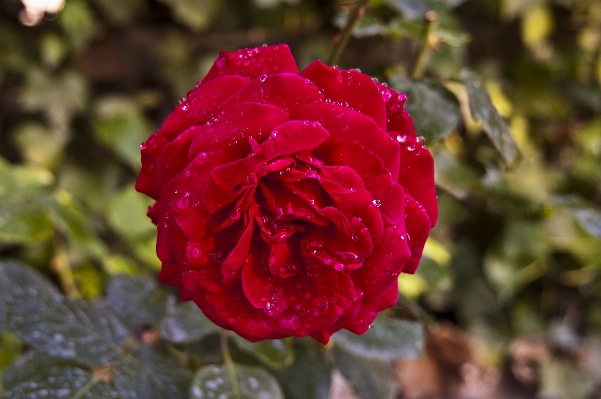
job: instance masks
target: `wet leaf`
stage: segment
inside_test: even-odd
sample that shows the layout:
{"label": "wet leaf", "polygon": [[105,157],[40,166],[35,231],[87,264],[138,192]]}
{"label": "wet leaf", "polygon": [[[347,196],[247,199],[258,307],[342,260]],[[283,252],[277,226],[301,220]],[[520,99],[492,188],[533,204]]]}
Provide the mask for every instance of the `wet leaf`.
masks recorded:
{"label": "wet leaf", "polygon": [[415,358],[421,355],[423,347],[423,326],[421,322],[415,322],[395,319],[381,315],[374,322],[372,328],[362,335],[357,335],[345,330],[340,331],[331,336],[334,340],[335,345],[339,345],[351,353],[370,359],[389,360],[407,358]]}
{"label": "wet leaf", "polygon": [[[234,367],[240,395],[240,399],[285,399],[277,380],[266,371],[260,368],[240,365],[236,364]],[[201,368],[194,376],[190,390],[190,399],[196,399],[213,398],[232,399],[236,398],[233,390],[231,378],[226,365],[218,366],[211,365]]]}
{"label": "wet leaf", "polygon": [[166,310],[169,298],[169,294],[165,290],[161,289],[155,279],[147,277],[136,277],[124,275],[119,275],[112,278],[107,289],[107,298],[112,308],[123,323],[131,329],[142,326],[153,325]]}
{"label": "wet leaf", "polygon": [[126,356],[115,363],[112,378],[115,387],[123,399],[186,399],[186,390],[189,385],[191,375],[189,371],[182,367],[177,358],[154,346],[145,345],[132,355]]}
{"label": "wet leaf", "polygon": [[1,397],[4,399],[21,399],[25,398],[32,399],[65,398],[96,399],[97,398],[120,398],[119,394],[106,382],[99,380],[95,380],[89,372],[76,367],[57,367],[48,369],[26,381],[21,382],[10,389]]}
{"label": "wet leaf", "polygon": [[81,364],[91,366],[102,364],[114,359],[120,351],[120,345],[128,332],[109,308],[100,305],[66,299],[59,295],[51,284],[44,279],[39,273],[24,267],[20,271],[15,264],[3,264],[2,270],[5,296],[3,300],[6,307],[6,317],[8,329],[13,332],[24,342],[34,348],[55,357],[75,360]]}
{"label": "wet leaf", "polygon": [[218,331],[217,326],[211,322],[193,302],[187,302],[178,305],[159,321],[159,333],[162,338],[170,342],[177,343],[190,343],[198,341],[208,335]]}

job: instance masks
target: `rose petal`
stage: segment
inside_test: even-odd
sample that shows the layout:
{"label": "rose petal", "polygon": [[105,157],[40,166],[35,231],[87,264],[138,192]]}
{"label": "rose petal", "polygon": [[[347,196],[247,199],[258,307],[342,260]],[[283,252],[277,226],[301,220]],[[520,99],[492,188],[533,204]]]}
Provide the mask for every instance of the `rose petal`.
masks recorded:
{"label": "rose petal", "polygon": [[340,102],[361,113],[371,118],[381,129],[386,130],[386,116],[383,99],[381,94],[373,80],[369,77],[355,70],[339,70],[328,66],[317,60],[301,71],[300,75],[311,80],[314,84],[322,90],[327,99],[336,102]]}
{"label": "rose petal", "polygon": [[242,103],[237,105],[219,117],[215,122],[194,128],[195,136],[190,149],[190,155],[194,156],[201,151],[208,152],[233,146],[240,142],[245,142],[250,149],[247,138],[251,137],[259,142],[263,141],[271,132],[275,127],[285,122],[289,119],[288,113],[273,105],[268,104],[246,103]]}
{"label": "rose petal", "polygon": [[316,101],[309,104],[299,111],[297,118],[320,122],[329,133],[330,137],[324,148],[330,150],[339,142],[355,142],[366,147],[380,158],[395,180],[398,178],[399,160],[400,149],[398,143],[376,125],[372,119],[360,113],[337,104],[323,101]]}
{"label": "rose petal", "polygon": [[251,102],[255,103],[276,105],[294,117],[300,108],[312,102],[324,98],[317,87],[305,79],[297,75],[286,73],[282,74],[269,76],[264,79],[254,80],[244,87],[237,93],[229,99],[223,103],[220,109],[226,111],[243,102]]}
{"label": "rose petal", "polygon": [[221,267],[221,274],[223,278],[223,284],[228,285],[236,279],[238,270],[242,267],[249,253],[251,243],[254,229],[254,219],[251,217],[243,233],[233,250],[228,255]]}
{"label": "rose petal", "polygon": [[206,76],[202,81],[203,85],[212,80],[220,76],[227,75],[238,75],[250,79],[256,79],[263,75],[269,75],[281,73],[292,73],[297,74],[298,70],[296,63],[287,45],[281,44],[277,45],[251,48],[243,49],[232,52],[222,51],[210,70]]}
{"label": "rose petal", "polygon": [[406,193],[405,200],[405,224],[407,232],[409,236],[409,245],[411,252],[411,257],[407,262],[402,271],[406,273],[414,273],[419,265],[423,249],[431,228],[431,222],[424,207],[409,195]]}
{"label": "rose petal", "polygon": [[405,191],[409,194],[424,207],[431,222],[431,227],[435,225],[438,217],[438,209],[434,178],[434,161],[431,154],[422,143],[410,135],[402,136],[401,146],[401,159],[399,177],[399,183],[404,187]]}
{"label": "rose petal", "polygon": [[403,134],[416,136],[414,130],[412,119],[404,107],[407,97],[404,93],[400,93],[387,86],[381,84],[377,84],[385,104],[387,125],[386,123],[386,130],[389,132],[395,132]]}
{"label": "rose petal", "polygon": [[239,91],[240,89],[248,84],[249,80],[239,76],[223,76],[215,79],[200,86],[189,92],[184,102],[176,106],[173,111],[167,118],[160,129],[169,141],[184,131],[193,126],[204,124],[219,108],[224,101]]}

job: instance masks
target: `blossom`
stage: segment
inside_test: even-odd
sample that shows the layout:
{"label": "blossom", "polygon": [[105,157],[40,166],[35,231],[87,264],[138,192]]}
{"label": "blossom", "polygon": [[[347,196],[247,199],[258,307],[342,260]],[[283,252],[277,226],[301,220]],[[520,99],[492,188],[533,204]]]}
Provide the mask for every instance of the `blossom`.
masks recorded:
{"label": "blossom", "polygon": [[165,284],[178,286],[182,300],[193,300],[214,323],[251,341],[309,335],[325,344],[333,333],[343,328],[358,334],[364,333],[380,311],[394,306],[398,295],[397,276],[402,272],[415,272],[427,237],[438,216],[432,156],[414,132],[412,119],[404,108],[406,97],[356,70],[338,70],[316,60],[300,72],[286,44],[221,53],[204,79],[178,104],[159,129],[142,146],[142,168],[135,188],[157,201],[147,213],[158,228],[157,254],[163,265],[158,278]]}

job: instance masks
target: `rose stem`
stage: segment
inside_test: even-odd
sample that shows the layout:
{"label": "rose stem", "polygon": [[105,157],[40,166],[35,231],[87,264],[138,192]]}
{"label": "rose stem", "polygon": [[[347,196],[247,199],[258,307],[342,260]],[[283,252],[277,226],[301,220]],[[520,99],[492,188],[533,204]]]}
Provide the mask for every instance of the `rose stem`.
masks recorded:
{"label": "rose stem", "polygon": [[355,25],[359,21],[362,16],[365,7],[369,0],[360,0],[356,2],[356,3],[348,18],[347,22],[341,33],[341,35],[339,39],[335,45],[331,53],[327,63],[328,65],[332,66],[338,63],[342,54],[350,38]]}
{"label": "rose stem", "polygon": [[231,382],[233,394],[236,399],[242,399],[240,391],[234,363],[231,357],[228,345],[228,333],[226,330],[222,330],[220,343],[221,345],[221,350],[228,372]]}
{"label": "rose stem", "polygon": [[50,261],[50,268],[58,275],[61,286],[66,295],[72,298],[79,299],[81,298],[81,294],[77,286],[68,257],[64,250],[59,247],[59,249]]}
{"label": "rose stem", "polygon": [[411,72],[411,79],[418,79],[423,76],[428,59],[432,49],[437,47],[438,43],[438,39],[436,34],[436,30],[438,25],[438,13],[434,11],[428,11],[425,15],[427,25],[421,47]]}

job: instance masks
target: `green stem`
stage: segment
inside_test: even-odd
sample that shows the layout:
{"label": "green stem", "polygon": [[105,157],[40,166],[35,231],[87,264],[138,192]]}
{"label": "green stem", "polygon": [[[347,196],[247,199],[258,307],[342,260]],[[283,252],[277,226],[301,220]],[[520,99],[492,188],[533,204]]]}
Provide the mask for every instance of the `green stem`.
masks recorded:
{"label": "green stem", "polygon": [[76,283],[75,279],[67,254],[63,249],[59,248],[51,260],[51,268],[58,276],[62,287],[66,295],[71,298],[80,299],[82,296]]}
{"label": "green stem", "polygon": [[437,42],[436,31],[438,24],[438,14],[434,11],[428,11],[425,16],[427,25],[421,47],[411,72],[411,79],[418,79],[422,77],[425,71],[425,70],[429,56],[433,48],[435,48]]}
{"label": "green stem", "polygon": [[220,342],[221,346],[221,350],[228,372],[231,382],[233,394],[236,399],[242,399],[234,363],[231,357],[228,345],[228,333],[224,329],[221,333],[221,338]]}
{"label": "green stem", "polygon": [[328,65],[332,66],[338,63],[343,52],[350,39],[353,30],[356,24],[360,19],[365,7],[370,0],[358,0],[352,10],[349,16],[346,24],[341,33],[340,39],[338,40],[333,49],[327,62]]}

